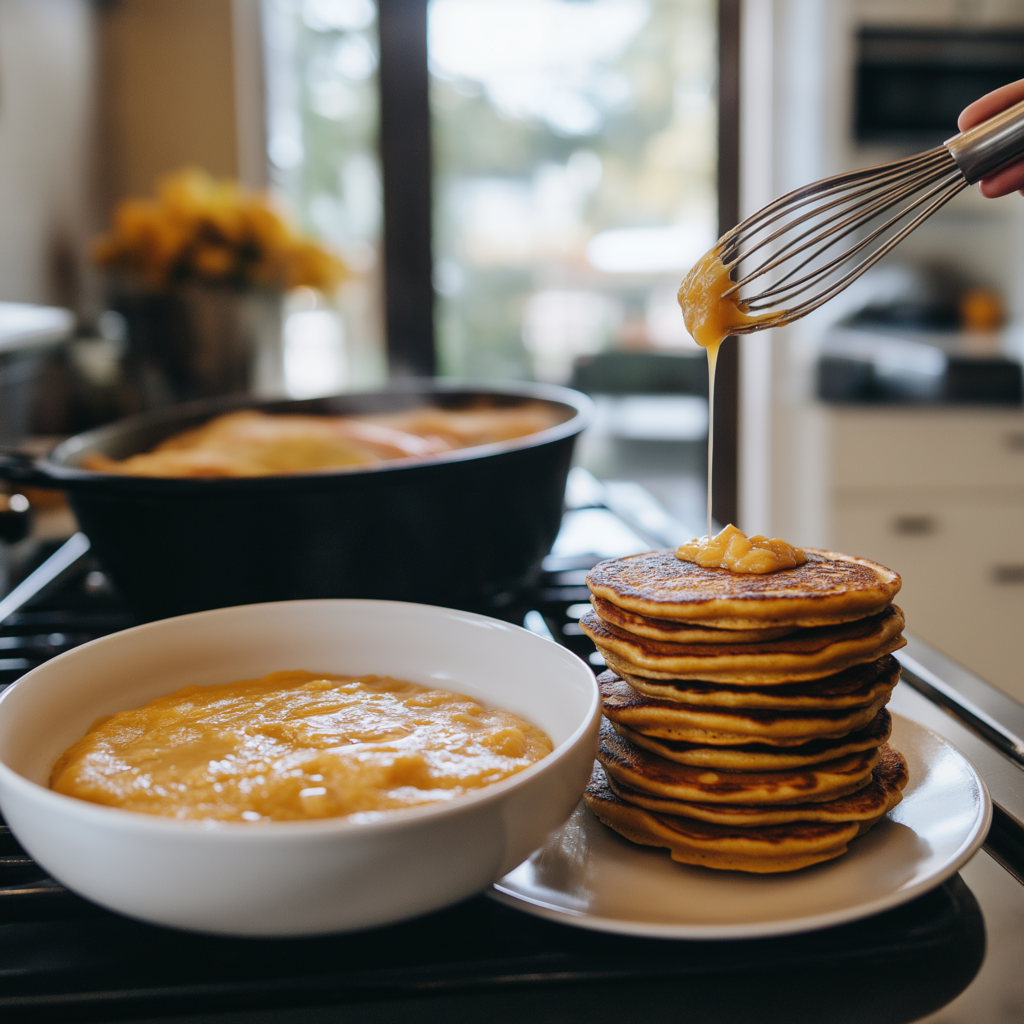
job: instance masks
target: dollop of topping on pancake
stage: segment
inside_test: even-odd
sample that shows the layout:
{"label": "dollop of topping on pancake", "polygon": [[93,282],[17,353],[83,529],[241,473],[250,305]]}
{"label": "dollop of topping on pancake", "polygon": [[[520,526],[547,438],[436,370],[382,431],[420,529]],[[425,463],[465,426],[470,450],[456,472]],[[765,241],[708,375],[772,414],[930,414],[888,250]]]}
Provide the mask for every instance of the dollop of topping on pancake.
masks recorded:
{"label": "dollop of topping on pancake", "polygon": [[795,567],[808,561],[804,551],[780,539],[770,539],[760,535],[748,537],[734,525],[729,525],[713,537],[700,537],[682,545],[676,550],[676,555],[680,560],[694,563],[705,568],[724,568],[736,573],[763,574]]}

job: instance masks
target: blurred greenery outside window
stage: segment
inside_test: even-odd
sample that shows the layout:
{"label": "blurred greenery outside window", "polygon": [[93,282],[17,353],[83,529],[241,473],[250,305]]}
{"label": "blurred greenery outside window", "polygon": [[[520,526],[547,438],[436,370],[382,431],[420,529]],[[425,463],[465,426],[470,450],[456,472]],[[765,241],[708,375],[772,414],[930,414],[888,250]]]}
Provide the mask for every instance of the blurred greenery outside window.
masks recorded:
{"label": "blurred greenery outside window", "polygon": [[716,238],[716,3],[712,0],[431,0],[429,27],[435,194],[434,247],[440,372],[469,377],[523,377],[565,383],[575,357],[611,348],[693,349],[674,297],[681,277]]}
{"label": "blurred greenery outside window", "polygon": [[[434,161],[434,276],[439,373],[446,375],[567,381],[575,358],[613,348],[693,351],[674,298],[681,276],[716,237],[716,3],[712,0],[430,0],[429,33]],[[342,388],[370,384],[384,376],[381,286],[381,180],[377,142],[378,117],[376,5],[370,0],[264,0],[268,96],[268,148],[274,186],[287,200],[302,227],[335,247],[359,274],[341,290],[341,336],[331,340],[324,310],[302,295],[288,322],[289,391],[325,394],[331,373]],[[334,346],[336,359],[319,358]]]}
{"label": "blurred greenery outside window", "polygon": [[304,289],[289,297],[285,326],[285,382],[292,397],[310,397],[381,383],[386,375],[380,267],[382,224],[381,178],[378,149],[377,16],[374,0],[262,0],[267,94],[267,144],[272,188],[279,194],[302,229],[331,245],[355,272],[329,304]]}

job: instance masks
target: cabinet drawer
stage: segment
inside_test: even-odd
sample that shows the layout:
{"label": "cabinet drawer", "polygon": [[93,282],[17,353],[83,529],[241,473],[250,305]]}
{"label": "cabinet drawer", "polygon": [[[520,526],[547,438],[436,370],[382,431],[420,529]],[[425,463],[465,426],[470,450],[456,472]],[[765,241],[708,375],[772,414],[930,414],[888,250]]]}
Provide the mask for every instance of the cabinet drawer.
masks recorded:
{"label": "cabinet drawer", "polygon": [[840,488],[901,487],[979,487],[1024,486],[1024,412],[1017,410],[949,408],[941,409],[890,409],[837,409],[829,416],[830,460],[833,486]]}
{"label": "cabinet drawer", "polygon": [[904,586],[896,600],[906,613],[908,629],[1024,703],[1024,505],[1017,501],[981,503],[950,498],[930,500],[922,496],[883,501],[870,498],[852,498],[838,503],[834,513],[834,546],[839,550],[872,558],[901,573]]}

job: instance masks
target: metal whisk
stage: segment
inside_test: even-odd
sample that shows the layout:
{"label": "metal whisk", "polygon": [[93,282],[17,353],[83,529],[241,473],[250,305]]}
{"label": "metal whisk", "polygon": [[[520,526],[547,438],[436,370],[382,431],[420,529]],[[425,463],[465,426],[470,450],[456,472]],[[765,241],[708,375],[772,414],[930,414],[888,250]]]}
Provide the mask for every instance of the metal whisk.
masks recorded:
{"label": "metal whisk", "polygon": [[[849,286],[924,221],[964,189],[1024,156],[1024,105],[1023,101],[926,152],[885,164],[833,176],[785,194],[736,226],[719,241],[722,262],[734,269],[756,257],[761,261],[743,273],[723,295],[733,295],[761,278],[766,287],[757,294],[741,294],[743,307],[753,314],[768,314],[761,321],[733,328],[732,333],[746,333],[790,323],[810,313]],[[835,254],[834,246],[849,238],[848,247]]]}

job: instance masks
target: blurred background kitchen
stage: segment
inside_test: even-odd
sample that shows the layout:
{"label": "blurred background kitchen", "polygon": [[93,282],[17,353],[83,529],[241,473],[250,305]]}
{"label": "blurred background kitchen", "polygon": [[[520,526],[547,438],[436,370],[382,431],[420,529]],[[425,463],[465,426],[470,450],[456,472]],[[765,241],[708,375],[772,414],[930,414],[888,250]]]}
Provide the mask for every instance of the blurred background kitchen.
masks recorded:
{"label": "blurred background kitchen", "polygon": [[[646,494],[666,509],[679,540],[703,531],[708,414],[705,358],[685,333],[674,293],[682,276],[722,230],[782,192],[825,175],[929,148],[955,133],[956,113],[976,96],[1024,75],[1024,6],[1011,0],[274,0],[0,0],[0,444],[43,451],[54,439],[134,412],[202,395],[240,391],[302,398],[379,386],[390,376],[418,374],[567,383],[594,396],[599,416],[578,449],[577,492],[595,477],[643,516]],[[715,516],[747,530],[876,558],[904,574],[903,603],[913,632],[1024,701],[1024,199],[985,200],[968,190],[843,296],[793,327],[729,343],[718,390]],[[244,208],[275,237],[281,259],[272,268],[244,264],[244,241],[209,234]],[[30,492],[37,534],[73,530],[57,499]],[[160,276],[160,246],[193,245],[190,269]],[[12,543],[4,561],[14,582],[21,546]],[[24,499],[11,493],[7,516],[22,514]],[[271,208],[295,227],[294,236],[278,226]],[[159,195],[164,206],[123,206]]]}

